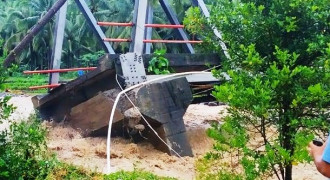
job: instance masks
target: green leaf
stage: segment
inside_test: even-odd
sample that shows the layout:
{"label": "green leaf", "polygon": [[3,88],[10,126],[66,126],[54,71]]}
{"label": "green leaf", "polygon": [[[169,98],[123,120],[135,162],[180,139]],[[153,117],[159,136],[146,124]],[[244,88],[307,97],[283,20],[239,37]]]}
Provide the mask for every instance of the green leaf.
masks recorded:
{"label": "green leaf", "polygon": [[312,93],[314,95],[318,95],[322,94],[322,88],[320,83],[317,83],[319,84],[309,86],[308,89],[308,91]]}

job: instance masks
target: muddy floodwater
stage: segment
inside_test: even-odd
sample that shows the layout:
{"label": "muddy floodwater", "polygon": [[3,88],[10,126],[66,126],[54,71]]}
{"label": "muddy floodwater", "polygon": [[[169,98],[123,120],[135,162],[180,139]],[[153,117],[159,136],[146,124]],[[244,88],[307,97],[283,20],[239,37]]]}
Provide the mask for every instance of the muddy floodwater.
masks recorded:
{"label": "muddy floodwater", "polygon": [[[111,159],[112,171],[124,170],[131,171],[135,169],[140,169],[145,171],[149,171],[160,176],[168,176],[186,180],[196,179],[195,164],[196,160],[203,157],[212,147],[213,141],[207,137],[205,130],[210,126],[209,124],[214,121],[221,122],[226,113],[226,106],[209,106],[201,105],[190,105],[184,117],[188,137],[193,151],[194,157],[185,157],[181,158],[168,155],[155,149],[150,143],[146,142],[135,144],[130,140],[119,138],[112,138]],[[100,172],[105,172],[106,162],[106,138],[99,137],[95,138],[89,137],[83,137],[75,130],[64,123],[57,124],[48,122],[43,123],[48,129],[48,138],[47,143],[50,150],[55,153],[60,160]],[[19,121],[27,118],[30,114],[34,112],[33,106],[31,101],[31,97],[21,96],[11,98],[10,102],[16,106],[18,110],[10,117],[14,121]],[[326,178],[319,174],[313,164],[300,164],[294,167],[293,178],[297,180],[325,180]],[[0,124],[0,130],[8,127],[10,123]]]}

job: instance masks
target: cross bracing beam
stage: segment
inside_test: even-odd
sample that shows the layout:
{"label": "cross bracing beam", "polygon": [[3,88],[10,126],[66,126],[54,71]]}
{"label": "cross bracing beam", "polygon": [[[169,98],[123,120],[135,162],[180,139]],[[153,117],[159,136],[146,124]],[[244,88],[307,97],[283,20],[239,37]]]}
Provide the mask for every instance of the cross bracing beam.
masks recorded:
{"label": "cross bracing beam", "polygon": [[132,27],[134,24],[132,22],[128,23],[124,23],[110,22],[98,22],[97,24],[101,26],[117,26],[128,27]]}
{"label": "cross bracing beam", "polygon": [[102,39],[106,42],[130,42],[133,40],[127,39],[123,39],[109,38],[104,38],[106,39]]}
{"label": "cross bracing beam", "polygon": [[97,37],[101,44],[103,48],[107,53],[111,54],[115,54],[115,53],[109,42],[106,42],[102,40],[106,38],[106,37],[104,33],[100,27],[97,23],[97,22],[91,11],[88,6],[85,0],[75,0],[75,1],[79,8],[81,12],[82,12],[91,28]]}
{"label": "cross bracing beam", "polygon": [[143,40],[144,43],[185,43],[194,44],[201,43],[204,41],[200,41],[186,40],[188,41],[182,40],[168,40],[157,39],[153,40]]}
{"label": "cross bracing beam", "polygon": [[[210,17],[210,13],[206,6],[205,2],[203,1],[205,0],[191,0],[191,1],[193,5],[194,6],[195,6],[199,7],[202,12],[207,19],[211,18]],[[222,33],[219,31],[214,27],[212,27],[214,34],[218,37],[220,41],[220,45],[222,49],[223,50],[226,57],[226,58],[231,59],[230,55],[229,55],[227,47],[225,43],[223,42]]]}
{"label": "cross bracing beam", "polygon": [[[170,6],[168,0],[159,0],[161,6],[165,12],[165,13],[171,24],[176,25],[180,25],[179,21],[176,15]],[[190,41],[189,40],[186,34],[182,28],[181,28],[176,29],[176,30],[181,40],[188,41]],[[184,49],[189,53],[194,54],[195,52],[191,44],[189,43],[185,43],[184,45]]]}
{"label": "cross bracing beam", "polygon": [[145,27],[161,28],[174,28],[172,29],[179,28],[184,28],[184,25],[179,25],[165,24],[146,24]]}

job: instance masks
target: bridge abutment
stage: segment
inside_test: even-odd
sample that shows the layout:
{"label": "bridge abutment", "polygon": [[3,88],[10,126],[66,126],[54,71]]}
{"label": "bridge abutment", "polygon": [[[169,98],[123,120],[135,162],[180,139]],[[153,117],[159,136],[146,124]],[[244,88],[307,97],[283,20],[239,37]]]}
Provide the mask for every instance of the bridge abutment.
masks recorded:
{"label": "bridge abutment", "polygon": [[[195,84],[209,84],[215,82],[213,78],[197,75],[193,77],[172,78],[152,83],[136,89],[128,93],[130,97],[150,124],[156,131],[159,137],[155,134],[141,118],[137,121],[132,115],[125,115],[126,111],[133,108],[125,96],[121,97],[116,112],[112,131],[113,135],[122,135],[128,132],[129,136],[142,135],[137,141],[145,137],[158,149],[172,155],[176,154],[170,149],[172,148],[182,156],[192,156],[191,148],[186,136],[186,130],[183,120],[183,116],[192,100],[191,86],[195,88]],[[107,55],[101,59],[98,68],[74,80],[60,86],[54,89],[44,96],[37,96],[33,98],[34,106],[40,111],[40,115],[45,119],[58,122],[67,121],[86,136],[92,135],[106,135],[110,114],[115,98],[120,91],[116,79],[117,72],[115,66],[119,57],[118,55]],[[218,56],[214,55],[198,54],[194,55],[180,54],[167,54],[171,67],[177,72],[197,70],[202,70],[208,68],[204,65],[209,62],[213,65],[218,65],[219,61]],[[152,55],[143,55],[143,61],[146,66],[152,57]],[[119,74],[119,79],[122,79],[122,74]],[[152,76],[147,75],[147,80]],[[170,147],[166,146],[165,141]]]}
{"label": "bridge abutment", "polygon": [[[192,151],[186,135],[186,130],[183,117],[192,100],[192,95],[189,83],[184,76],[181,78],[176,78],[150,84],[140,88],[137,92],[136,104],[140,111],[151,124],[157,124],[153,126],[157,132],[158,136],[148,128],[147,137],[154,139],[151,141],[156,148],[165,152],[171,155],[176,155],[175,151],[181,156],[192,156]],[[159,139],[160,137],[164,142]]]}

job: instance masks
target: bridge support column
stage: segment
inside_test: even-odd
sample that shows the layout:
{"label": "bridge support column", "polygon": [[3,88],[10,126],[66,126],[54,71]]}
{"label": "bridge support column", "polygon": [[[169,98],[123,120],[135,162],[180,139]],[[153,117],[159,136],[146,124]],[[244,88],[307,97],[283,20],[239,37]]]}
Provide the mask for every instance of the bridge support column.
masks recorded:
{"label": "bridge support column", "polygon": [[[147,123],[136,113],[132,116],[127,113],[132,107],[129,101],[123,96],[120,100],[116,108],[116,112],[112,128],[113,135],[123,134],[128,131],[132,139],[143,139],[140,137],[147,137],[148,141],[153,144],[155,148],[171,155],[192,156],[192,152],[191,147],[186,136],[186,130],[183,117],[192,100],[192,95],[189,84],[186,78],[182,77],[153,83],[135,90],[129,93],[130,98],[138,108],[147,121]],[[72,109],[68,120],[73,127],[80,130],[85,135],[105,135],[109,121],[109,116],[110,112],[113,107],[113,102],[119,92],[118,90],[108,90],[92,98],[87,101],[76,106]],[[135,128],[136,124],[144,128]],[[131,133],[139,131],[141,133]],[[133,118],[134,122],[129,121]],[[153,130],[157,131],[157,135]],[[151,129],[148,124],[150,124]]]}
{"label": "bridge support column", "polygon": [[[139,89],[137,93],[136,103],[141,112],[146,118],[151,125],[157,132],[159,136],[158,138],[155,133],[150,129],[146,129],[145,135],[151,139],[151,143],[158,149],[172,155],[177,155],[171,149],[175,150],[181,156],[193,156],[191,147],[186,136],[186,131],[183,119],[185,113],[192,100],[192,93],[188,82],[185,77],[167,80],[150,84]],[[159,138],[159,137],[167,143],[171,148],[167,147]]]}

